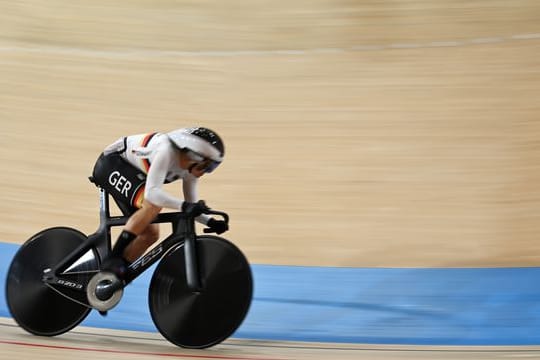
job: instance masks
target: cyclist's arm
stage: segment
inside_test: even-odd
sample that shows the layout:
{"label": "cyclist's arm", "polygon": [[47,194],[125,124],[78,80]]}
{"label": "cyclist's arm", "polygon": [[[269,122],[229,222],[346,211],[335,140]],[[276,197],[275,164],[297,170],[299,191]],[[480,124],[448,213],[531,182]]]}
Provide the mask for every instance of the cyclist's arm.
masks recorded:
{"label": "cyclist's arm", "polygon": [[[183,181],[183,189],[184,199],[189,202],[195,202],[199,200],[198,197],[197,184],[198,186],[198,178],[191,176],[187,176]],[[206,225],[211,216],[203,214],[196,218],[197,222],[202,223],[200,224]]]}
{"label": "cyclist's arm", "polygon": [[173,167],[177,160],[173,153],[164,149],[159,149],[152,161],[147,177],[145,192],[145,200],[146,200],[156,206],[178,210],[182,209],[183,200],[180,199],[170,194],[163,189],[163,185],[169,168]]}

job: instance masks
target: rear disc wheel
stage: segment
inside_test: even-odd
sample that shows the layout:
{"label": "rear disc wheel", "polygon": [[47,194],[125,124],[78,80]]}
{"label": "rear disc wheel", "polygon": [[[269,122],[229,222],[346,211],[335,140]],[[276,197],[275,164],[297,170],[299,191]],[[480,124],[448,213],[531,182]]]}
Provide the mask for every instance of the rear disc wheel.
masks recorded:
{"label": "rear disc wheel", "polygon": [[[64,227],[57,227],[45,230],[35,235],[22,245],[14,257],[9,268],[6,283],[6,297],[9,310],[14,319],[22,328],[31,333],[43,336],[54,336],[68,331],[79,324],[87,316],[91,309],[85,305],[87,295],[83,292],[53,285],[49,285],[43,282],[44,271],[53,267],[67,256],[87,239],[85,235],[77,230]],[[93,273],[99,269],[96,251],[92,249],[74,265],[66,270],[63,275],[79,283],[87,281]],[[73,300],[59,293],[58,291],[70,296]]]}

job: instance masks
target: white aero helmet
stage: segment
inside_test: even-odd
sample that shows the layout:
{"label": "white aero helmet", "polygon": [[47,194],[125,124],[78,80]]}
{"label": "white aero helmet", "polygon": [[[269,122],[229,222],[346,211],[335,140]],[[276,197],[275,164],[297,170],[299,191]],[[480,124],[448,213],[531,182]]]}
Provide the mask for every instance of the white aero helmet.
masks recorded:
{"label": "white aero helmet", "polygon": [[211,172],[224,160],[224,143],[217,133],[205,127],[194,127],[190,128],[184,128],[172,131],[167,134],[172,144],[177,148],[181,150],[188,150],[192,153],[190,155],[196,162],[206,162],[205,172]]}

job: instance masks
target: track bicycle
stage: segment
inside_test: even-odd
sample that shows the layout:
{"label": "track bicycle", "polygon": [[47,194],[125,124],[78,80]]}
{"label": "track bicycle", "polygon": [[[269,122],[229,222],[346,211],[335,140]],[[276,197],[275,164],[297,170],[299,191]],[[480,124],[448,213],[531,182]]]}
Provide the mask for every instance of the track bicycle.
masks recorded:
{"label": "track bicycle", "polygon": [[[6,297],[9,310],[17,324],[30,333],[43,336],[55,336],[71,330],[83,321],[93,308],[104,313],[116,306],[122,297],[124,287],[157,262],[149,285],[148,300],[151,317],[158,331],[168,340],[178,346],[188,348],[206,348],[217,344],[230,337],[242,323],[250,307],[253,290],[253,280],[250,266],[245,256],[234,244],[219,236],[196,234],[194,217],[182,212],[160,213],[153,223],[171,223],[172,229],[171,234],[148,252],[129,265],[125,283],[119,282],[115,275],[106,271],[100,271],[102,260],[107,258],[111,251],[111,227],[125,225],[129,216],[111,216],[107,191],[98,186],[100,197],[100,222],[96,232],[88,236],[75,229],[67,227],[55,227],[46,229],[33,236],[19,248],[9,267],[6,284]],[[206,208],[204,213],[223,217],[225,221],[230,221],[227,213]]]}

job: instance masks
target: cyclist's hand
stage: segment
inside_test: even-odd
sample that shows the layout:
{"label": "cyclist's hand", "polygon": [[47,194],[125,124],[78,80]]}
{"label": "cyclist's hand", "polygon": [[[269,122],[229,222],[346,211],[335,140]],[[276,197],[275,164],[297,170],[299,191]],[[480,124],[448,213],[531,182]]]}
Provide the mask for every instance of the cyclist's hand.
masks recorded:
{"label": "cyclist's hand", "polygon": [[186,201],[182,204],[182,212],[183,212],[191,216],[196,217],[208,210],[208,208],[203,200],[199,200],[199,201],[195,203],[191,203]]}
{"label": "cyclist's hand", "polygon": [[208,232],[214,232],[218,234],[224,233],[224,232],[228,231],[229,228],[228,223],[222,220],[217,220],[213,218],[210,218],[207,223],[208,228],[210,231]]}

